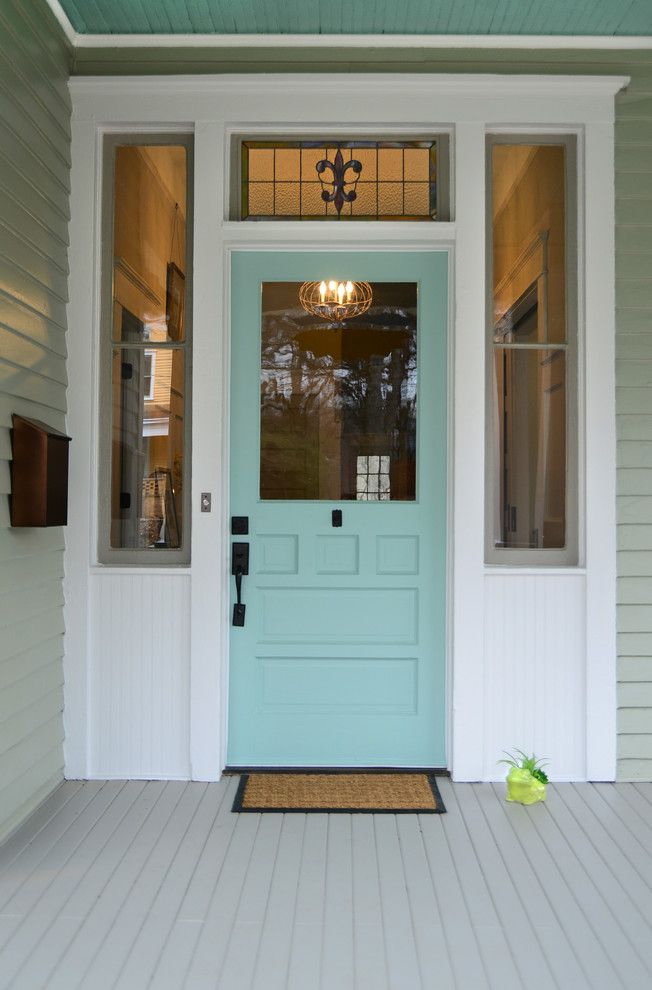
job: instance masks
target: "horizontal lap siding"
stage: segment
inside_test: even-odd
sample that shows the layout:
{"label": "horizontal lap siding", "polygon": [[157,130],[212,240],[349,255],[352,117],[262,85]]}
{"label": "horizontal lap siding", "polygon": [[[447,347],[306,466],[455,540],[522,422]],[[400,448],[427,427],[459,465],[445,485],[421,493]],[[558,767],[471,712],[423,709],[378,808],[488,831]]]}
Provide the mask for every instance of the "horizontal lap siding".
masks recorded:
{"label": "horizontal lap siding", "polygon": [[63,529],[17,530],[9,529],[8,495],[10,491],[10,430],[12,412],[34,416],[61,430],[65,427],[66,377],[67,228],[69,204],[70,145],[70,108],[67,89],[69,55],[56,24],[42,0],[1,0],[0,5],[0,87],[3,93],[0,131],[0,841],[63,777]]}
{"label": "horizontal lap siding", "polygon": [[638,65],[632,66],[632,86],[618,98],[616,131],[617,343],[618,519],[619,538],[618,623],[618,694],[619,716],[618,768],[620,780],[652,779],[652,92],[651,62],[648,56]]}

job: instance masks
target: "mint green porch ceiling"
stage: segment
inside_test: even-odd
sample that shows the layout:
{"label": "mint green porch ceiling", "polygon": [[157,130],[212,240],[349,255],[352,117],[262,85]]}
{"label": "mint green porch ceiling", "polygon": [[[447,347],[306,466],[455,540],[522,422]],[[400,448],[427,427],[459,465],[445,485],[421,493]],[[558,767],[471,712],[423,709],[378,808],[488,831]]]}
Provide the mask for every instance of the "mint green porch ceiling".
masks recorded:
{"label": "mint green porch ceiling", "polygon": [[61,4],[76,31],[83,34],[335,34],[522,35],[639,36],[652,35],[652,0],[392,0],[266,0],[61,0]]}

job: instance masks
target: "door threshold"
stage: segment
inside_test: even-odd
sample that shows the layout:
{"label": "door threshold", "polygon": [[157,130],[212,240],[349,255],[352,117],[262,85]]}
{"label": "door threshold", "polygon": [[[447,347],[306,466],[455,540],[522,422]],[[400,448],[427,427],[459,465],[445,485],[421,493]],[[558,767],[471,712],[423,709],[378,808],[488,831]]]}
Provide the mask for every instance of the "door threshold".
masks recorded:
{"label": "door threshold", "polygon": [[342,773],[350,774],[358,773],[429,773],[444,777],[450,777],[450,772],[447,768],[427,766],[412,767],[360,766],[349,767],[313,766],[302,767],[298,766],[270,766],[259,765],[255,766],[226,766],[223,770],[223,775],[237,775],[247,773],[299,773],[306,774],[329,773],[333,774]]}

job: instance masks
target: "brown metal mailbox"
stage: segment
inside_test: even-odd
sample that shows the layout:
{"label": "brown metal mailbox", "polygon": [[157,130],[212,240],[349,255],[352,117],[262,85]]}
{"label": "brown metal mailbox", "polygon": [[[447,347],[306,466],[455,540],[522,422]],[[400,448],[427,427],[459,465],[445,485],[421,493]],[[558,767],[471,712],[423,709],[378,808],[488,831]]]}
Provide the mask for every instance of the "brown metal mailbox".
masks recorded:
{"label": "brown metal mailbox", "polygon": [[14,414],[12,434],[12,464],[11,468],[12,492],[10,499],[10,517],[12,527],[42,527],[67,525],[68,465],[69,437],[41,422]]}

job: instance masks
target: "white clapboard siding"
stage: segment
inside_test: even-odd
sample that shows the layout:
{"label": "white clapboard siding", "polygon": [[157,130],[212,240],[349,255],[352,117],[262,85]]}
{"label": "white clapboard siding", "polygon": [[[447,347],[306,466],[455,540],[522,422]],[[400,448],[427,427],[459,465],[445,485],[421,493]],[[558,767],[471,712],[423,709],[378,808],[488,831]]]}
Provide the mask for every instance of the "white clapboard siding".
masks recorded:
{"label": "white clapboard siding", "polygon": [[0,84],[4,95],[0,147],[0,841],[63,779],[63,529],[17,530],[9,529],[10,433],[12,412],[35,417],[59,429],[64,428],[66,405],[66,369],[67,231],[70,161],[70,109],[66,87],[70,56],[60,31],[43,0],[6,0],[0,7]]}

